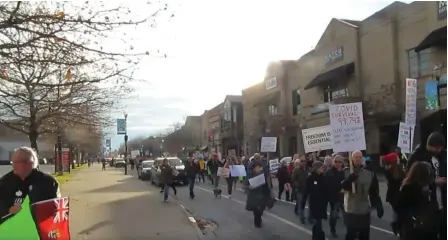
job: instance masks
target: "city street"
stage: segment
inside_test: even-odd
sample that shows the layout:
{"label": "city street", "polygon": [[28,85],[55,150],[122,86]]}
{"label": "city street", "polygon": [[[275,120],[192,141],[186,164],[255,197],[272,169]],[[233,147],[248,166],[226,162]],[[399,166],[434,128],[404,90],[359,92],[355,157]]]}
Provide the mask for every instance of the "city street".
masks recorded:
{"label": "city street", "polygon": [[[208,233],[207,236],[213,239],[307,239],[311,238],[311,225],[302,225],[297,217],[293,212],[293,204],[282,201],[277,202],[273,209],[266,211],[263,217],[264,228],[260,229],[256,229],[253,225],[253,218],[252,213],[245,210],[246,196],[239,185],[236,190],[230,199],[227,194],[227,189],[225,185],[220,185],[223,191],[223,195],[221,199],[217,199],[213,196],[212,187],[209,182],[197,184],[195,188],[195,200],[189,199],[188,186],[178,186],[177,200],[191,213],[197,218],[215,222],[217,226],[212,233]],[[385,204],[385,216],[381,220],[376,217],[376,211],[372,212],[371,239],[380,239],[384,240],[393,239],[397,239],[390,230],[391,211]],[[339,239],[343,239],[345,231],[341,218],[338,223],[338,227]],[[324,221],[324,230],[330,240],[328,222]],[[149,186],[149,189],[154,189],[156,186]],[[131,171],[132,175],[136,176],[135,171]],[[151,183],[147,182],[148,186]]]}

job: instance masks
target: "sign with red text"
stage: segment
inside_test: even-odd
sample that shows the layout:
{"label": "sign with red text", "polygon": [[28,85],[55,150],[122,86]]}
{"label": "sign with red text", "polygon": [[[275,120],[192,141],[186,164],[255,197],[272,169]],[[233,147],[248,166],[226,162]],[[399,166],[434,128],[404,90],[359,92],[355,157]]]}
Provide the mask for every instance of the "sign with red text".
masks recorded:
{"label": "sign with red text", "polygon": [[358,102],[359,103],[353,103],[330,105],[329,111],[330,117],[330,125],[332,129],[333,133],[332,137],[333,141],[333,152],[349,152],[359,150],[365,150],[366,148],[363,116],[362,103]]}
{"label": "sign with red text", "polygon": [[415,79],[407,78],[406,81],[406,95],[405,116],[405,123],[411,125],[416,125],[417,99],[417,80]]}

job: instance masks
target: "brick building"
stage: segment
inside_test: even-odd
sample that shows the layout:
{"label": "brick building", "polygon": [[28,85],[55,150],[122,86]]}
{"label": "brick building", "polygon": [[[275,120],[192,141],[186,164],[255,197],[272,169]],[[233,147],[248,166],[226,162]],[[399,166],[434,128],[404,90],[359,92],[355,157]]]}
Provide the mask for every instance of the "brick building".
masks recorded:
{"label": "brick building", "polygon": [[228,156],[234,153],[238,156],[241,156],[243,143],[244,142],[243,135],[243,118],[242,95],[227,95],[222,103],[224,103],[221,114],[221,119],[220,140],[222,147],[222,153],[224,156]]}
{"label": "brick building", "polygon": [[209,125],[208,132],[208,144],[210,152],[222,152],[221,141],[220,142],[221,130],[221,116],[224,105],[224,103],[221,103],[216,106],[210,110],[208,112],[208,127]]}
{"label": "brick building", "polygon": [[[405,78],[418,78],[418,98],[417,123],[414,143],[420,142],[434,127],[446,129],[446,2],[415,2],[409,3],[395,2],[362,21],[339,19],[332,19],[313,50],[302,56],[299,60],[293,62],[281,62],[270,66],[264,82],[243,90],[243,99],[245,130],[245,143],[252,153],[259,149],[259,136],[273,135],[279,137],[278,155],[289,155],[293,152],[303,152],[301,129],[329,125],[328,106],[332,103],[336,104],[362,101],[364,109],[367,153],[373,156],[389,151],[397,142],[399,122],[404,120],[405,89]],[[441,111],[425,111],[425,82],[429,80],[440,80]]]}

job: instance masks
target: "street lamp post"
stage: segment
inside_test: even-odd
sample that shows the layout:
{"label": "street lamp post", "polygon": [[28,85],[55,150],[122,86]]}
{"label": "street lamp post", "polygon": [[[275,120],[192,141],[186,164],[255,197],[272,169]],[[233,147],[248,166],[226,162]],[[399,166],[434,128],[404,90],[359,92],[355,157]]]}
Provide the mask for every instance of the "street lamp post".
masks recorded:
{"label": "street lamp post", "polygon": [[128,114],[126,113],[124,113],[125,121],[125,134],[124,138],[125,144],[125,151],[124,155],[125,159],[125,175],[127,175],[128,165],[127,153],[128,151],[127,140],[128,142],[127,127],[127,118]]}
{"label": "street lamp post", "polygon": [[58,173],[59,175],[63,175],[63,170],[62,153],[62,142],[60,126],[58,126],[57,131],[57,146],[58,164]]}

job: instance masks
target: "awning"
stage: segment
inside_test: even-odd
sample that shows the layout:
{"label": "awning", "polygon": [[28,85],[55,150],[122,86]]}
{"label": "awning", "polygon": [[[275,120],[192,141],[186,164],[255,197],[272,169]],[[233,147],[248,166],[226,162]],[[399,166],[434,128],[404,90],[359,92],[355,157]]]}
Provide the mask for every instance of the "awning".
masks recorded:
{"label": "awning", "polygon": [[254,107],[256,107],[262,104],[269,103],[271,103],[280,98],[280,91],[277,91],[266,95],[262,97],[260,97],[260,99],[254,103]]}
{"label": "awning", "polygon": [[203,145],[200,149],[200,151],[203,151],[204,152],[208,150],[208,146],[206,144],[204,147]]}
{"label": "awning", "polygon": [[355,69],[355,63],[353,62],[336,68],[324,73],[320,74],[313,79],[304,89],[306,90],[320,85],[339,78],[344,78],[354,73]]}
{"label": "awning", "polygon": [[413,49],[417,52],[433,47],[439,46],[443,46],[446,47],[447,45],[447,26],[440,28],[433,31],[418,45]]}

